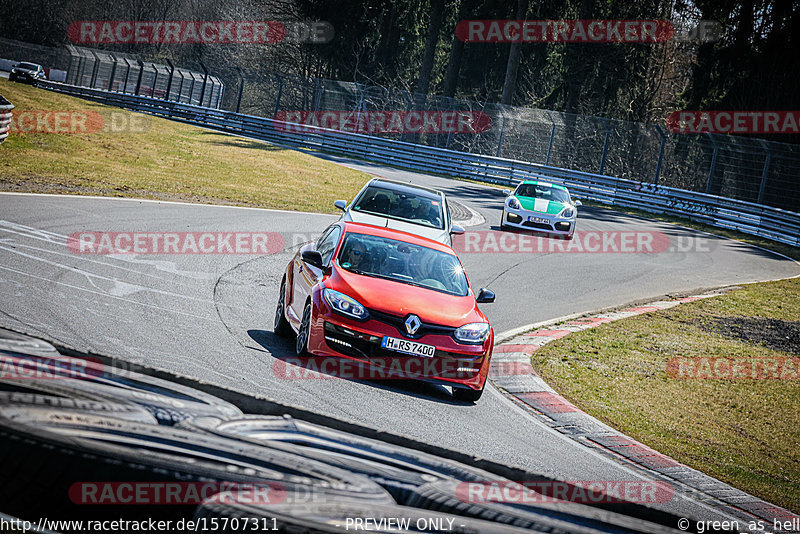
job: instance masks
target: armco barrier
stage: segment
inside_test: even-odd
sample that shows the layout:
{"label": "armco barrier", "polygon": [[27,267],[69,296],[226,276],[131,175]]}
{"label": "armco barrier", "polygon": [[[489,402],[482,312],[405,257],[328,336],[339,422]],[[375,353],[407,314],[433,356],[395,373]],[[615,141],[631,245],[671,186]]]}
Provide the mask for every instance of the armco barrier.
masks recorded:
{"label": "armco barrier", "polygon": [[303,132],[294,132],[284,126],[288,123],[270,119],[140,96],[129,95],[41,80],[36,86],[110,105],[165,117],[230,133],[264,140],[273,143],[337,154],[424,172],[442,174],[484,182],[513,186],[524,178],[543,177],[567,185],[575,197],[594,200],[609,205],[634,208],[653,213],[681,216],[717,227],[731,229],[800,247],[800,214],[749,202],[624,179],[520,161],[455,151],[382,138],[303,125]]}

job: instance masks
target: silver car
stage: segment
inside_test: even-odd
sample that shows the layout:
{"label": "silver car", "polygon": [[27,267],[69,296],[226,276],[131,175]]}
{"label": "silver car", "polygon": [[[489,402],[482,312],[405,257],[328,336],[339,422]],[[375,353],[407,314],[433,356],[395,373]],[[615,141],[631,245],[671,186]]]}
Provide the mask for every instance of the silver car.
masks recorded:
{"label": "silver car", "polygon": [[445,194],[440,191],[411,184],[376,178],[369,181],[360,191],[349,205],[345,200],[338,200],[333,204],[344,212],[340,220],[391,228],[434,240],[451,246],[451,235],[464,233],[464,228],[452,224],[450,212]]}

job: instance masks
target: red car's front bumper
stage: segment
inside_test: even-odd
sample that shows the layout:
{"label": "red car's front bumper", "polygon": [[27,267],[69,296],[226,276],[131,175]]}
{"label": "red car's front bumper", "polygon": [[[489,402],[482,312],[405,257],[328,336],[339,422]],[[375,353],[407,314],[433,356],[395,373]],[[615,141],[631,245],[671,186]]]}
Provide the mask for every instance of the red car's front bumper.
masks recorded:
{"label": "red car's front bumper", "polygon": [[[382,348],[381,343],[384,336],[407,339],[385,316],[378,318],[371,316],[367,321],[358,321],[333,312],[317,292],[313,298],[312,314],[308,350],[314,357],[324,359],[331,358],[339,361],[325,362],[328,372],[345,378],[364,379],[411,379],[432,381],[479,390],[483,388],[488,374],[493,342],[493,331],[481,345],[459,344],[449,333],[435,333],[425,334],[412,341],[435,346],[436,351],[433,357],[414,356]],[[341,360],[350,360],[354,365],[341,364]]]}

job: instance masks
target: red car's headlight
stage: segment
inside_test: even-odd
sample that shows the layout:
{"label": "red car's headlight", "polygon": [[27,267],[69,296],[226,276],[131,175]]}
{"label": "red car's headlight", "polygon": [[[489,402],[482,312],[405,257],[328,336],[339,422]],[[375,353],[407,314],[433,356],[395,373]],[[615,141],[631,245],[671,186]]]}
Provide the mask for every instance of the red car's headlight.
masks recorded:
{"label": "red car's headlight", "polygon": [[487,323],[470,323],[455,330],[454,335],[457,341],[469,344],[479,344],[484,342],[488,336],[490,331],[490,325]]}
{"label": "red car's headlight", "polygon": [[325,288],[323,294],[326,300],[333,310],[344,315],[360,320],[366,319],[369,315],[368,311],[359,302],[345,294],[331,289]]}

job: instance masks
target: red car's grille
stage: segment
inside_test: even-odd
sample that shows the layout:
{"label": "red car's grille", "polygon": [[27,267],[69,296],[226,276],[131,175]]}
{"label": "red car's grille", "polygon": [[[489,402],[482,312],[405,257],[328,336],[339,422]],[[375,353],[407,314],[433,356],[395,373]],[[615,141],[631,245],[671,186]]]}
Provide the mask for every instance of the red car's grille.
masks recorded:
{"label": "red car's grille", "polygon": [[[390,358],[403,357],[402,353],[384,349],[381,345],[382,338],[359,332],[339,326],[326,321],[324,326],[326,343],[332,349],[345,355],[363,359],[380,358]],[[470,360],[474,358],[467,355],[441,350],[437,348],[433,357],[445,358],[466,359]]]}
{"label": "red car's grille", "polygon": [[408,334],[405,327],[405,321],[408,316],[398,316],[378,311],[373,309],[369,309],[370,317],[373,319],[389,325],[395,328],[399,334],[408,339],[419,339],[425,335],[434,334],[452,336],[456,329],[453,327],[422,322],[421,325],[413,335]]}

